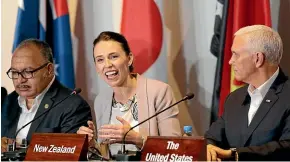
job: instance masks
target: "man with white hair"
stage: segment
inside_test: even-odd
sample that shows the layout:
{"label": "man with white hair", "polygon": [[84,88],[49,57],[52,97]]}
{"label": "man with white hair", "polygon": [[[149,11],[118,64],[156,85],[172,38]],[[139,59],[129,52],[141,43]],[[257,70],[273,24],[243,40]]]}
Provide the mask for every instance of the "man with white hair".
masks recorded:
{"label": "man with white hair", "polygon": [[206,132],[205,137],[207,140],[207,160],[212,161],[227,159],[244,160],[290,160],[290,101],[290,81],[279,66],[283,51],[283,45],[279,34],[269,27],[262,25],[255,25],[242,28],[235,33],[232,48],[232,56],[229,63],[233,67],[235,74],[235,78],[239,81],[243,81],[249,85],[238,89],[228,95],[224,105],[225,110],[222,116],[215,122],[211,125],[210,129]]}

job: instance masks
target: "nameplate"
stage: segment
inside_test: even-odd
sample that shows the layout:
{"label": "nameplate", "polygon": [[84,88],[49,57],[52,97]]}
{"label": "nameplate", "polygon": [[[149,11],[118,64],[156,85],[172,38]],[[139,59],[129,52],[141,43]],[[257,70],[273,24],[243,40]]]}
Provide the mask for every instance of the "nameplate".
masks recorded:
{"label": "nameplate", "polygon": [[39,161],[51,161],[49,160],[55,161],[59,161],[63,160],[68,161],[73,161],[86,160],[87,151],[88,149],[88,145],[87,136],[85,135],[75,134],[53,133],[35,133],[32,135],[32,139],[28,148],[25,160],[32,161],[36,160]]}
{"label": "nameplate", "polygon": [[206,146],[205,141],[203,137],[169,137],[153,136],[149,136],[147,139],[141,154],[141,161],[153,161],[157,162],[166,161],[176,162],[185,161],[191,162],[192,161],[205,161],[206,159]]}

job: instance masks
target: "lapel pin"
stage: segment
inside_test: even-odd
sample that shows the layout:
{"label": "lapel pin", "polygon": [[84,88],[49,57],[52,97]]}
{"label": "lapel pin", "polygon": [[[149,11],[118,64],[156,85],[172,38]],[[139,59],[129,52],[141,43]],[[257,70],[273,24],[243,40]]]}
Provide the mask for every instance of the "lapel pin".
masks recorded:
{"label": "lapel pin", "polygon": [[47,104],[45,104],[44,107],[46,109],[50,106]]}
{"label": "lapel pin", "polygon": [[272,101],[268,99],[267,98],[266,102],[269,103]]}

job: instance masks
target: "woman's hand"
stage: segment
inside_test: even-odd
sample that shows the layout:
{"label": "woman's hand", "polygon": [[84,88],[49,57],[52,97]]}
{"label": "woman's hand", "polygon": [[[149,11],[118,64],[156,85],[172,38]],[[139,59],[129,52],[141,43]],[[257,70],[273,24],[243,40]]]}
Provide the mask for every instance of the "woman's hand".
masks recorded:
{"label": "woman's hand", "polygon": [[[122,125],[102,125],[98,132],[98,136],[99,138],[104,140],[104,143],[110,143],[108,144],[117,143],[122,143],[124,135],[128,132],[131,127],[129,122],[118,116],[117,115],[116,119],[121,122]],[[128,143],[135,144],[137,147],[142,148],[143,144],[143,139],[141,135],[137,132],[133,130],[132,130],[127,134],[126,139],[126,143]]]}
{"label": "woman's hand", "polygon": [[95,128],[95,127],[92,121],[87,121],[88,127],[82,126],[81,126],[77,132],[77,134],[87,134],[88,136],[89,143],[95,136],[95,131],[96,133]]}

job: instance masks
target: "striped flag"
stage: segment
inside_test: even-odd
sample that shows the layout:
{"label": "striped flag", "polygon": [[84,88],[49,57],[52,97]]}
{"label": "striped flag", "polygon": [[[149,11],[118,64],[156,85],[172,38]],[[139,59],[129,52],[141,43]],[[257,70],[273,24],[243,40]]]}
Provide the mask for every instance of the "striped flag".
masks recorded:
{"label": "striped flag", "polygon": [[234,79],[234,74],[232,68],[229,64],[229,61],[231,57],[231,47],[233,40],[233,36],[236,31],[243,27],[256,24],[261,24],[271,26],[270,1],[268,0],[218,0],[218,6],[222,5],[222,16],[218,23],[216,18],[215,33],[213,37],[211,47],[211,51],[218,59],[216,73],[215,87],[214,87],[212,107],[212,115],[211,120],[212,122],[217,119],[217,117],[222,115],[224,108],[223,106],[226,98],[229,93],[244,85],[245,84]]}
{"label": "striped flag", "polygon": [[12,53],[20,42],[26,39],[32,38],[36,38],[47,42],[52,48],[55,66],[55,73],[58,80],[63,84],[68,87],[72,89],[75,87],[74,75],[73,60],[73,56],[71,36],[68,9],[66,0],[19,0],[18,6],[19,4],[16,26]]}
{"label": "striped flag", "polygon": [[215,76],[214,86],[211,110],[211,123],[217,120],[218,116],[220,99],[221,87],[221,82],[223,63],[224,49],[225,39],[226,33],[225,35],[226,30],[226,26],[228,10],[228,1],[220,0],[218,0],[217,3],[216,8],[216,12],[214,28],[214,34],[212,38],[210,50],[212,54],[216,57],[217,57],[217,62]]}

